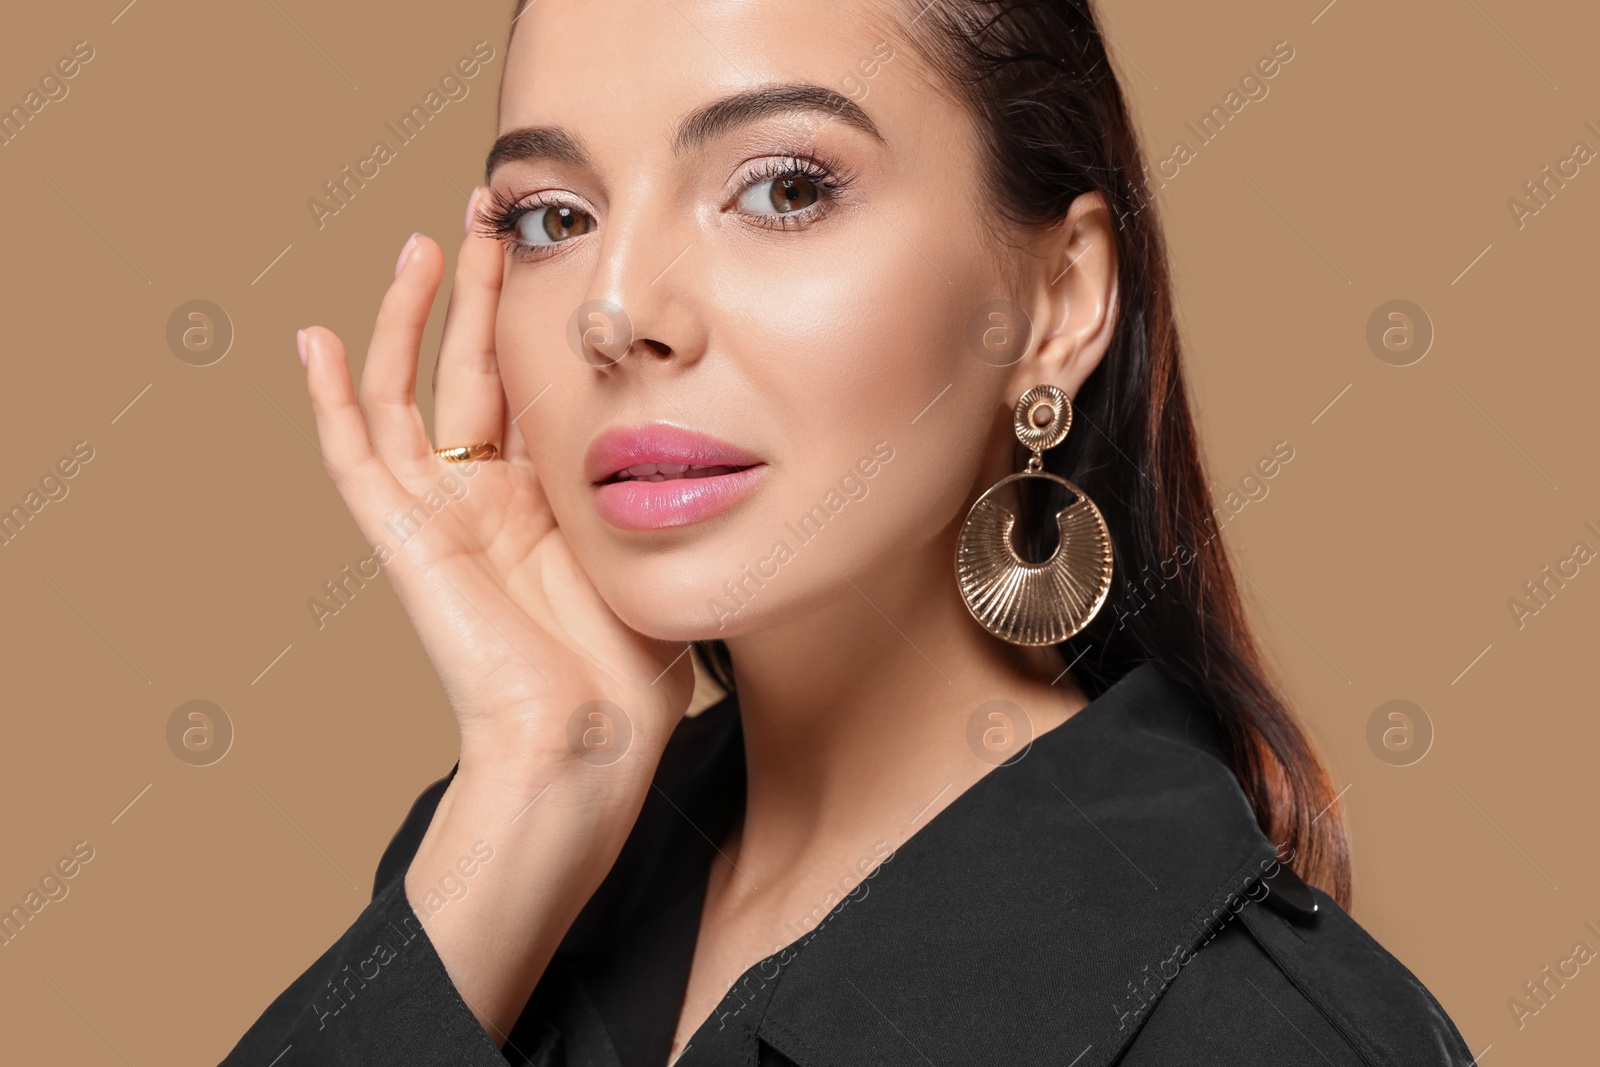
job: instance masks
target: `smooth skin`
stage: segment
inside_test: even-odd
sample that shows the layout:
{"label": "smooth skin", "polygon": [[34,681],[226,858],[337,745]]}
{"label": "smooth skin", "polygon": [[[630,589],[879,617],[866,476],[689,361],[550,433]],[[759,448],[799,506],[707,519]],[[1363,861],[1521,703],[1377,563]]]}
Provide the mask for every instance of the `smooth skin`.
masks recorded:
{"label": "smooth skin", "polygon": [[[423,330],[446,266],[440,246],[421,234],[410,242],[380,309],[357,391],[342,342],[322,326],[303,331],[308,387],[329,474],[370,542],[451,470],[430,449],[481,441],[500,443],[502,458],[478,464],[467,494],[441,510],[385,567],[434,667],[460,728],[460,766],[406,875],[406,892],[463,999],[501,1045],[572,920],[609,870],[641,807],[663,748],[694,694],[688,639],[724,638],[734,657],[749,774],[745,816],[712,868],[673,1059],[743,971],[794,938],[837,901],[842,877],[882,858],[993,767],[968,747],[968,723],[978,705],[1001,698],[1025,708],[1034,735],[1058,726],[1087,702],[1051,653],[1008,646],[981,630],[958,597],[952,568],[957,532],[974,497],[1015,468],[1010,410],[1025,389],[1049,381],[1073,396],[1104,355],[1116,317],[1115,230],[1099,195],[1081,196],[1061,225],[1024,234],[986,207],[977,131],[900,29],[919,9],[888,0],[862,4],[538,0],[517,23],[506,61],[499,132],[558,125],[585,150],[585,164],[536,157],[502,163],[489,186],[510,200],[562,203],[594,223],[531,257],[475,230],[461,243],[435,378],[435,423],[431,439],[414,399]],[[619,531],[594,512],[582,454],[601,429],[658,419],[693,428],[755,451],[770,467],[753,494],[716,519],[670,530]],[[682,118],[717,99],[765,85],[800,82],[836,89],[887,41],[893,53],[856,98],[879,137],[824,111],[784,108],[746,117],[683,151],[673,149]],[[879,439],[892,442],[896,458],[731,619],[708,609],[740,567],[768,556],[783,527],[819,502]],[[779,229],[755,216],[771,186],[747,181],[753,165],[813,150],[854,175],[837,202]],[[1002,296],[1030,314],[1035,341],[1016,364],[996,368],[966,347],[966,322],[982,303]],[[613,300],[630,315],[634,344],[615,366],[595,367],[566,346],[571,312],[593,299]],[[586,762],[568,738],[575,711],[598,698],[624,708],[633,738],[624,758]],[[430,911],[428,894],[482,840],[495,849],[464,897]]]}

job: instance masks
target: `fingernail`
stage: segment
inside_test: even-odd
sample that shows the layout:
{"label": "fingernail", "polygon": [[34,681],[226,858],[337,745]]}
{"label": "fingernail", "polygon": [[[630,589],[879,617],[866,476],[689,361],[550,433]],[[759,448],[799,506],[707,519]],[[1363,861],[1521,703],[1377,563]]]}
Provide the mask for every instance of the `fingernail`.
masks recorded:
{"label": "fingernail", "polygon": [[307,366],[308,362],[306,333],[304,329],[298,329],[296,337],[296,344],[300,360],[303,366]]}
{"label": "fingernail", "polygon": [[471,227],[474,215],[474,211],[481,189],[475,186],[469,198],[466,210],[466,214],[464,222],[464,228],[467,233],[471,233]]}
{"label": "fingernail", "polygon": [[413,233],[401,250],[395,269],[395,276],[398,277],[402,271],[410,255],[416,244],[418,234]]}

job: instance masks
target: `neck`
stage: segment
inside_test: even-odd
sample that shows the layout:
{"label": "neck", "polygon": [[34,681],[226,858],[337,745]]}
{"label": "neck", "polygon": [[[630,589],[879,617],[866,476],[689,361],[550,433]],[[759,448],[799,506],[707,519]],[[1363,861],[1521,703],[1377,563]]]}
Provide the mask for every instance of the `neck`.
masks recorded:
{"label": "neck", "polygon": [[968,612],[956,588],[953,562],[955,527],[894,563],[844,585],[842,595],[783,626],[729,639],[744,735],[748,788],[744,821],[727,854],[752,886],[778,885],[795,871],[852,865],[881,842],[892,850],[1005,756],[980,757],[969,738],[991,728],[993,720],[975,714],[987,701],[1007,700],[1025,710],[1034,737],[1058,725],[1087,702],[1052,650],[1011,646],[985,632]]}

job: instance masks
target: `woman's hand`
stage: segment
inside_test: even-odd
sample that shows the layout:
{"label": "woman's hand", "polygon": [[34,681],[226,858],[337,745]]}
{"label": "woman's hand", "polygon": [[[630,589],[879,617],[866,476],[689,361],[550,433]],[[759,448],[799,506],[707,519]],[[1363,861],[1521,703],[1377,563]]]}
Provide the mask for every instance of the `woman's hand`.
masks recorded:
{"label": "woman's hand", "polygon": [[[682,645],[646,639],[622,623],[601,599],[558,528],[513,417],[538,418],[538,402],[523,399],[524,412],[510,412],[497,365],[494,328],[505,253],[495,239],[470,232],[461,247],[436,372],[435,433],[431,444],[414,397],[420,345],[444,265],[440,247],[420,234],[408,243],[378,314],[357,394],[339,337],[321,326],[304,330],[308,385],[328,473],[368,541],[396,550],[384,568],[438,675],[460,726],[463,765],[585,753],[568,744],[569,719],[588,700],[609,699],[628,715],[635,743],[660,744],[683,713],[692,692],[694,673]],[[500,458],[467,465],[438,460],[431,449],[481,442],[497,444]],[[467,487],[463,496],[448,477]]]}
{"label": "woman's hand", "polygon": [[[522,398],[523,411],[509,409],[493,344],[504,254],[497,240],[470,232],[460,250],[435,379],[435,441],[440,448],[486,442],[500,446],[500,457],[471,465],[446,463],[435,456],[414,398],[420,343],[444,266],[440,247],[420,234],[408,243],[382,303],[357,394],[340,339],[324,327],[305,329],[300,340],[326,468],[367,540],[393,549],[383,566],[439,677],[461,732],[460,764],[405,875],[405,893],[462,998],[497,1044],[502,1044],[570,923],[611,867],[645,799],[663,746],[688,706],[694,672],[681,644],[651,640],[630,629],[609,611],[558,528],[515,420],[538,417],[537,398]],[[594,700],[610,701],[627,716],[627,751],[590,747],[618,725],[588,711]]]}

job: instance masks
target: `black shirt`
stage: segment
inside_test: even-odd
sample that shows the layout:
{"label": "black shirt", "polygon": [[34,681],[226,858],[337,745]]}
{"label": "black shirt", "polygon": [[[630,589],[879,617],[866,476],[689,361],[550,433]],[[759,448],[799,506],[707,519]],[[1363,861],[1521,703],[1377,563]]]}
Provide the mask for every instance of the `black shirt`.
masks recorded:
{"label": "black shirt", "polygon": [[[1325,894],[1298,881],[1263,834],[1236,779],[1222,759],[1212,718],[1195,697],[1147,663],[961,793],[862,878],[841,880],[840,894],[793,928],[793,941],[747,970],[691,1038],[678,1067],[1015,1064],[1045,1062],[1081,1067],[1169,1064],[1468,1065],[1473,1056],[1432,994]],[[419,797],[378,866],[373,900],[344,935],[268,1008],[224,1062],[224,1067],[421,1064],[664,1067],[683,1001],[711,861],[744,803],[744,761],[737,700],[731,697],[680,723],[665,750],[651,791],[613,869],[570,928],[501,1052],[488,1038],[457,993],[403,892],[403,876],[450,778],[435,782]]]}

